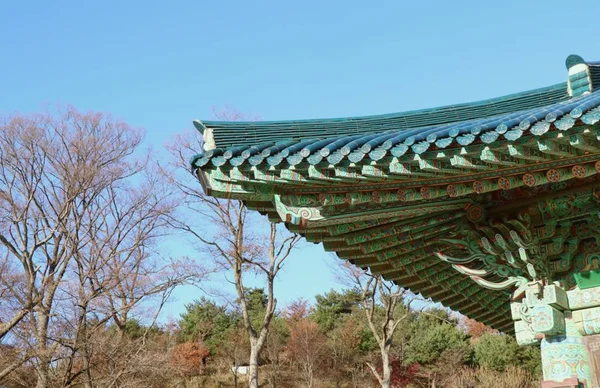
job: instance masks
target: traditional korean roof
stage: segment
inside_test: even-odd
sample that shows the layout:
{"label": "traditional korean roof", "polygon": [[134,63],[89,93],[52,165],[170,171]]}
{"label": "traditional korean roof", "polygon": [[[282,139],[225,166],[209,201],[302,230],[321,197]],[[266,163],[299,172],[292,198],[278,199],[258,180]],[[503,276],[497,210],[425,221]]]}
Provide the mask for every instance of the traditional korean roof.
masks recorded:
{"label": "traditional korean roof", "polygon": [[[565,230],[594,224],[590,216],[596,209],[596,173],[600,171],[597,124],[600,120],[600,64],[587,62],[577,55],[567,58],[568,79],[566,83],[479,102],[394,114],[336,119],[257,122],[194,121],[195,126],[204,136],[204,152],[193,158],[191,163],[207,193],[216,197],[241,199],[250,207],[268,215],[272,220],[285,222],[289,229],[302,234],[310,241],[323,243],[325,248],[403,286],[501,330],[513,331],[509,304],[511,292],[529,280],[542,276],[570,283],[573,264],[559,262],[569,248],[573,257],[581,250],[573,245],[574,233]],[[538,209],[573,200],[574,192],[583,202],[578,210],[544,212]],[[509,251],[521,256],[521,261],[507,259]],[[531,204],[538,207],[537,213],[531,217]],[[542,264],[532,257],[544,257]]]}

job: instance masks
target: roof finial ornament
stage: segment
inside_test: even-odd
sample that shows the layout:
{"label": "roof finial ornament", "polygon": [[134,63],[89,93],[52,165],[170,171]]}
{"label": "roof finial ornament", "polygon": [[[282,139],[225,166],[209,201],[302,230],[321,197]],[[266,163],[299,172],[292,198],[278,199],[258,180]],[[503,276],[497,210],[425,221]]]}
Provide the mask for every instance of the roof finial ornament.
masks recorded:
{"label": "roof finial ornament", "polygon": [[204,151],[209,151],[217,148],[215,142],[213,130],[212,128],[208,128],[199,120],[195,120],[193,123],[197,130],[201,133],[203,142],[203,147]]}
{"label": "roof finial ornament", "polygon": [[568,70],[572,67],[579,64],[585,64],[585,60],[580,56],[575,54],[572,54],[567,57],[565,64],[566,64],[567,71]]}
{"label": "roof finial ornament", "polygon": [[592,92],[592,82],[589,67],[588,65],[581,56],[572,54],[568,56],[565,63],[568,70],[568,84],[567,86],[568,92],[571,97],[575,97]]}

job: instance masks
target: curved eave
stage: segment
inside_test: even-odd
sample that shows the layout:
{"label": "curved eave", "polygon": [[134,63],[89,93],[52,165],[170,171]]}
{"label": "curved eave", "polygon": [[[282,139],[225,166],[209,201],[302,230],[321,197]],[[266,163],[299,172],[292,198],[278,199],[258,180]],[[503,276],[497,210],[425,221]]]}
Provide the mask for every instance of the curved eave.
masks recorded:
{"label": "curved eave", "polygon": [[[419,129],[413,132],[342,136],[329,139],[310,139],[278,143],[272,142],[210,150],[194,159],[193,164],[208,194],[217,197],[243,199],[251,208],[268,215],[272,221],[284,221],[292,230],[309,233],[341,223],[353,222],[354,215],[381,223],[393,223],[394,212],[406,212],[429,203],[437,211],[452,200],[451,187],[457,200],[472,192],[476,179],[487,192],[503,188],[494,179],[507,176],[515,181],[510,184],[523,185],[527,175],[539,180],[547,176],[544,169],[553,168],[560,174],[569,174],[573,165],[578,164],[585,177],[600,171],[594,165],[599,157],[600,91],[537,109],[432,128],[425,132]],[[388,254],[373,254],[337,244],[325,244],[326,249],[335,252],[361,266],[383,274],[398,284],[505,332],[513,332],[508,295],[487,290],[467,278],[458,285],[451,282],[458,274],[436,262],[429,252],[417,261],[413,270],[403,263],[400,267],[393,264],[399,257],[392,246]],[[348,171],[329,165],[327,159],[349,144],[353,149],[343,158],[355,158],[355,165],[364,167],[362,171],[348,179]],[[391,169],[391,160],[410,162],[414,177]],[[488,144],[492,152],[507,157],[499,163],[483,157]],[[342,214],[336,205],[347,201],[351,212]],[[444,159],[427,159],[446,149]],[[454,164],[454,157],[464,155],[455,151],[465,151],[465,159]],[[384,140],[397,138],[387,149]],[[380,159],[382,155],[395,153],[392,158]],[[447,181],[455,179],[459,181],[446,187]],[[476,165],[462,164],[469,159]],[[520,162],[513,167],[511,159]],[[488,168],[480,173],[477,167]],[[309,241],[319,241],[307,235]],[[328,235],[336,240],[340,235]],[[534,173],[522,175],[532,169]],[[322,213],[329,208],[330,214]],[[456,210],[446,209],[452,214]]]}
{"label": "curved eave", "polygon": [[[564,131],[574,126],[578,120],[584,124],[594,124],[600,115],[600,90],[582,96],[539,107],[453,123],[378,132],[354,133],[348,132],[344,135],[329,135],[322,137],[314,135],[309,138],[281,140],[274,136],[264,136],[262,141],[253,139],[250,135],[239,136],[248,143],[229,147],[215,147],[195,157],[191,164],[196,168],[204,168],[211,162],[216,168],[228,164],[233,168],[245,164],[254,166],[263,163],[275,168],[283,162],[293,166],[324,165],[338,165],[344,161],[360,165],[377,162],[385,157],[405,157],[411,154],[420,155],[430,151],[464,147],[476,143],[491,144],[501,141],[514,142],[525,136],[541,136],[554,129]],[[204,125],[204,131],[214,136],[216,129]],[[206,141],[213,142],[213,138],[209,136]]]}
{"label": "curved eave", "polygon": [[569,182],[578,187],[600,181],[600,64],[587,62],[577,55],[567,58],[570,82],[549,87],[473,103],[386,115],[317,120],[250,122],[195,121],[194,125],[204,135],[204,152],[192,158],[191,164],[208,195],[243,200],[249,208],[266,215],[274,222],[284,222],[290,230],[363,268],[367,268],[404,287],[505,332],[513,332],[508,289],[500,291],[498,279],[492,279],[494,290],[486,289],[473,278],[468,278],[435,257],[435,245],[439,238],[468,225],[464,222],[480,222],[479,215],[496,212],[487,201],[498,191],[517,191],[529,187],[533,192],[549,182]]}

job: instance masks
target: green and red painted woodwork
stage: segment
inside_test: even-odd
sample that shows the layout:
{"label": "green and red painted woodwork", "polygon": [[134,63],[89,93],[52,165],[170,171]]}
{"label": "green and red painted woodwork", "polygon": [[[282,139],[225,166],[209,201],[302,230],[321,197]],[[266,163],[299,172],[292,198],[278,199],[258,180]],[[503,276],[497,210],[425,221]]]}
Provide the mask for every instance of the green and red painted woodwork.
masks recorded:
{"label": "green and red painted woodwork", "polygon": [[[508,333],[514,333],[521,344],[541,343],[544,356],[544,371],[547,381],[591,381],[585,367],[570,369],[576,362],[587,363],[578,336],[596,334],[598,307],[581,295],[600,286],[600,217],[600,65],[571,55],[567,60],[568,78],[566,83],[480,102],[387,115],[337,119],[266,122],[194,122],[204,137],[204,152],[192,159],[192,167],[208,195],[226,199],[239,199],[276,222],[284,222],[289,229],[355,263],[458,311]],[[556,361],[556,354],[571,360],[566,364]]]}

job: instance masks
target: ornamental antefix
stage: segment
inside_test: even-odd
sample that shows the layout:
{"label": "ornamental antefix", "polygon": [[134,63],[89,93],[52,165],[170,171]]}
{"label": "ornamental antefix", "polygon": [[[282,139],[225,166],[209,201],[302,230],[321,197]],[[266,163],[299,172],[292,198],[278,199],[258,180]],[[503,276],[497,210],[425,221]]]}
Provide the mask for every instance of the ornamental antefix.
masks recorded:
{"label": "ornamental antefix", "polygon": [[520,345],[541,345],[545,387],[591,387],[600,384],[600,370],[595,368],[600,351],[600,283],[600,63],[587,62],[573,54],[567,58],[568,82],[484,101],[393,114],[332,119],[255,122],[194,121],[194,125],[203,134],[204,148],[190,163],[208,195],[241,200],[250,208],[258,211],[339,256],[463,314],[516,337]]}

